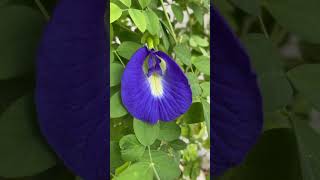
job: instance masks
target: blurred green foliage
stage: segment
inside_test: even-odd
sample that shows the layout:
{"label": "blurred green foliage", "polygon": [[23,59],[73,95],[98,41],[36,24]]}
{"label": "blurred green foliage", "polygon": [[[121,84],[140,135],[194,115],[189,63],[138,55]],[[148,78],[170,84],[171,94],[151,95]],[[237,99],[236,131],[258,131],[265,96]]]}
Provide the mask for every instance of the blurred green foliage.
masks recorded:
{"label": "blurred green foliage", "polygon": [[264,103],[264,132],[258,143],[248,155],[244,163],[237,167],[232,169],[217,179],[222,180],[309,180],[320,179],[320,136],[318,132],[320,121],[319,117],[312,116],[320,111],[319,105],[320,101],[320,74],[319,43],[320,25],[319,21],[320,15],[320,1],[314,0],[216,0],[214,3],[246,47],[258,76],[259,84],[262,92]]}

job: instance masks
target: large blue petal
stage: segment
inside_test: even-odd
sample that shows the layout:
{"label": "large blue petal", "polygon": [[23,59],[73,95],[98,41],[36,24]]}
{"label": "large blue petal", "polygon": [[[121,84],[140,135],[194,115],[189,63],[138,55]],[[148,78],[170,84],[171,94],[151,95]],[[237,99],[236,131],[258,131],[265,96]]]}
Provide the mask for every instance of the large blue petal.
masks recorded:
{"label": "large blue petal", "polygon": [[107,0],[61,0],[57,6],[51,20],[46,28],[38,54],[37,73],[36,101],[38,116],[42,131],[49,143],[70,169],[76,174],[81,176],[86,180],[105,180],[107,176],[108,155],[107,120],[109,114],[108,93],[109,88],[108,84],[107,71],[109,64],[107,62],[108,52],[106,48],[106,35],[104,23],[104,15]]}
{"label": "large blue petal", "polygon": [[211,21],[211,27],[213,31],[212,46],[213,62],[211,66],[212,70],[211,80],[212,86],[212,96],[211,113],[213,121],[211,128],[212,135],[213,167],[212,169],[215,176],[220,175],[229,168],[242,162],[250,148],[256,143],[257,139],[261,132],[263,115],[262,110],[262,101],[255,74],[252,69],[248,55],[219,13],[212,8],[211,11],[213,15]]}
{"label": "large blue petal", "polygon": [[[159,120],[166,121],[174,120],[175,119],[187,111],[192,102],[192,96],[190,86],[186,77],[178,65],[166,54],[160,51],[156,52],[151,52],[145,47],[138,50],[131,58],[125,69],[122,77],[121,88],[122,100],[124,105],[133,116],[141,120],[151,123],[155,123]],[[166,68],[161,79],[163,90],[162,96],[157,97],[152,93],[147,74],[143,69],[146,58],[152,53],[155,57],[160,58],[166,63]]]}

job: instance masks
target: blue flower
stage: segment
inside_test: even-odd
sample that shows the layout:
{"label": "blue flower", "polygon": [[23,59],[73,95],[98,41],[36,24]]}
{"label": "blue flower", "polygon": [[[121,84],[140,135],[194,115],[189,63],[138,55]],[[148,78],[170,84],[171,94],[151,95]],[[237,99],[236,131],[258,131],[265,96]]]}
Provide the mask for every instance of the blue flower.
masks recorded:
{"label": "blue flower", "polygon": [[123,73],[121,85],[121,94],[123,103],[129,112],[135,117],[139,119],[153,124],[158,122],[158,120],[167,121],[173,120],[186,112],[192,103],[192,95],[189,83],[186,77],[178,65],[168,55],[161,51],[150,50],[145,47],[142,47],[132,56]]}
{"label": "blue flower", "polygon": [[261,132],[263,115],[262,108],[262,100],[258,86],[256,76],[251,67],[250,63],[250,59],[246,52],[219,13],[211,6],[211,14],[212,42],[211,47],[213,54],[212,58],[211,71],[212,94],[211,101],[211,118],[213,122],[211,126],[211,138],[213,143],[211,144],[212,156],[212,167],[213,175],[217,176],[220,175],[228,169],[241,163],[250,149],[256,142]]}

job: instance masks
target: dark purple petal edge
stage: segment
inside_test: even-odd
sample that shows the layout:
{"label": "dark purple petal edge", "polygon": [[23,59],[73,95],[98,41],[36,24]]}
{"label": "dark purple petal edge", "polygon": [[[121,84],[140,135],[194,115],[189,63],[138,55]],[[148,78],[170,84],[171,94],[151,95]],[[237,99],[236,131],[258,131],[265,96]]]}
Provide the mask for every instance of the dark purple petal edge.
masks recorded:
{"label": "dark purple petal edge", "polygon": [[212,56],[211,71],[211,117],[213,121],[211,125],[211,138],[212,142],[211,144],[212,156],[211,160],[212,164],[212,172],[214,176],[218,176],[222,174],[230,168],[240,164],[245,158],[247,154],[255,144],[262,130],[263,119],[262,104],[262,100],[257,81],[256,75],[253,70],[250,63],[250,58],[220,14],[211,6],[211,30],[212,28],[211,49]]}

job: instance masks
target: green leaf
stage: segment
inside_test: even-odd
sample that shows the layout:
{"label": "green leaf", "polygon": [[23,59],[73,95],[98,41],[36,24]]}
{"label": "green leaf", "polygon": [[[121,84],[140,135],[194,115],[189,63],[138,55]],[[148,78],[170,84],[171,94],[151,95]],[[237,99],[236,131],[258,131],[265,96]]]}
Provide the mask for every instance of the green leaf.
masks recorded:
{"label": "green leaf", "polygon": [[[179,176],[181,173],[179,167],[179,165],[175,160],[173,156],[169,156],[169,155],[162,151],[158,151],[152,150],[150,154],[151,154],[152,160],[155,166],[155,168],[161,180],[174,180],[179,177]],[[146,163],[151,163],[150,160],[149,153],[147,152],[146,151],[141,159],[141,162]]]}
{"label": "green leaf", "polygon": [[121,2],[129,8],[131,7],[131,0],[120,0]]}
{"label": "green leaf", "polygon": [[264,110],[267,112],[271,112],[282,108],[287,105],[292,101],[293,97],[293,91],[291,86],[285,74],[283,73],[269,73],[259,78],[259,83],[263,98],[263,102]]}
{"label": "green leaf", "polygon": [[197,123],[205,121],[204,120],[204,115],[203,110],[202,103],[198,102],[194,102],[196,103],[193,103],[188,111],[183,116],[184,122],[188,123],[189,124]]}
{"label": "green leaf", "polygon": [[282,129],[274,129],[264,132],[262,136],[259,139],[258,143],[253,147],[243,163],[239,166],[227,172],[224,176],[219,178],[219,180],[302,180],[300,166],[299,161],[299,157],[295,135],[291,129],[280,128]]}
{"label": "green leaf", "polygon": [[320,25],[319,21],[320,13],[319,9],[320,5],[320,1],[316,0],[303,0],[305,1],[297,0],[267,0],[265,4],[269,11],[279,24],[286,28],[289,31],[297,35],[298,37],[310,42],[316,43],[320,43]]}
{"label": "green leaf", "polygon": [[137,27],[142,33],[145,32],[147,25],[146,19],[144,14],[141,10],[133,9],[129,9],[128,11],[130,16],[132,19],[134,23]]}
{"label": "green leaf", "polygon": [[120,92],[119,92],[115,93],[115,94],[111,96],[110,103],[110,117],[113,118],[118,118],[123,116],[127,114],[128,113],[127,111],[122,104],[121,95],[120,97]]}
{"label": "green leaf", "polygon": [[110,3],[110,23],[112,23],[120,18],[122,14],[122,10],[115,4],[114,3]]}
{"label": "green leaf", "polygon": [[146,7],[150,4],[151,0],[138,0],[143,10],[145,7]]}
{"label": "green leaf", "polygon": [[260,86],[262,92],[264,109],[265,111],[269,112],[277,110],[283,107],[291,102],[293,94],[293,91],[289,82],[285,74],[282,69],[282,60],[280,55],[277,49],[273,45],[271,41],[267,39],[261,34],[252,34],[245,37],[244,41],[254,66],[258,74],[258,78]]}
{"label": "green leaf", "polygon": [[145,15],[147,23],[147,28],[151,35],[155,35],[159,34],[160,30],[160,22],[158,16],[151,10],[149,9],[145,11]]}
{"label": "green leaf", "polygon": [[144,146],[141,144],[140,144],[135,135],[132,134],[122,137],[119,143],[119,147],[120,145],[122,159],[126,161],[133,161],[137,160],[142,156],[145,151],[145,146]]}
{"label": "green leaf", "polygon": [[174,140],[178,139],[181,133],[181,129],[180,128],[176,123],[175,121],[170,121],[172,122],[160,122],[160,131],[158,139],[161,140],[169,142]]}
{"label": "green leaf", "polygon": [[112,63],[110,66],[110,75],[111,73],[110,80],[110,87],[115,86],[120,84],[123,71],[124,71],[124,69],[122,65],[117,63]]}
{"label": "green leaf", "polygon": [[172,148],[176,150],[182,150],[186,148],[187,146],[187,144],[183,141],[179,139],[177,139],[169,143]]}
{"label": "green leaf", "polygon": [[201,56],[193,58],[192,57],[192,62],[195,67],[201,72],[202,72],[206,75],[209,75],[210,77],[210,62],[209,57],[205,56]]}
{"label": "green leaf", "polygon": [[194,73],[188,72],[186,75],[188,79],[189,83],[191,87],[192,92],[192,96],[195,97],[200,96],[202,92],[201,88],[199,84],[199,81],[197,77]]}
{"label": "green leaf", "polygon": [[188,45],[183,44],[179,44],[174,47],[174,51],[176,55],[177,58],[181,61],[188,66],[192,65],[191,64],[191,53],[187,46]]}
{"label": "green leaf", "polygon": [[293,122],[299,149],[300,155],[300,160],[302,169],[303,179],[306,180],[315,180],[320,179],[320,173],[319,169],[320,165],[320,146],[319,142],[320,136],[314,129],[310,127],[309,122],[308,120],[297,118],[299,117],[294,117],[294,118]]}
{"label": "green leaf", "polygon": [[45,22],[43,16],[38,12],[32,8],[24,6],[6,6],[1,8],[0,15],[0,24],[1,22],[0,35],[0,79],[7,79],[19,76],[25,73],[33,72],[34,68],[34,64],[39,41],[41,37],[42,32]]}
{"label": "green leaf", "polygon": [[294,86],[308,101],[312,103],[314,107],[320,110],[320,85],[319,81],[317,77],[320,77],[320,65],[318,64],[307,64],[305,65],[299,66],[289,71],[288,74],[289,78],[292,82]]}
{"label": "green leaf", "polygon": [[210,138],[210,128],[211,130],[210,121],[211,121],[210,118],[210,105],[207,101],[202,99],[201,102],[202,104],[204,117],[206,124],[207,130]]}
{"label": "green leaf", "polygon": [[154,124],[150,124],[137,119],[134,119],[133,124],[134,131],[140,143],[146,146],[152,145],[158,137],[160,128],[159,123],[152,125]]}
{"label": "green leaf", "polygon": [[0,121],[0,160],[0,176],[5,177],[14,177],[31,176],[44,171],[54,166],[56,163],[57,158],[45,141],[41,135],[36,116],[35,105],[33,101],[34,97],[30,95],[27,95],[20,98],[9,106],[4,113],[1,114]]}
{"label": "green leaf", "polygon": [[153,171],[151,166],[150,165],[150,164],[143,162],[137,162],[130,166],[117,177],[113,179],[116,180],[153,180]]}
{"label": "green leaf", "polygon": [[209,45],[209,44],[208,40],[197,35],[192,35],[191,38],[198,46],[203,47],[208,47]]}
{"label": "green leaf", "polygon": [[252,15],[257,16],[260,14],[260,2],[262,1],[258,0],[231,0],[235,5],[244,11]]}
{"label": "green leaf", "polygon": [[175,17],[176,18],[178,22],[182,22],[184,17],[183,11],[181,7],[177,5],[173,4],[172,3],[171,7]]}
{"label": "green leaf", "polygon": [[114,172],[116,168],[120,166],[122,163],[123,165],[123,160],[121,158],[120,148],[118,143],[114,141],[111,141],[110,144],[110,168],[111,172]]}
{"label": "green leaf", "polygon": [[118,54],[123,57],[127,59],[130,59],[133,54],[141,47],[142,47],[142,45],[135,42],[127,41],[124,42],[123,41],[117,49]]}
{"label": "green leaf", "polygon": [[191,9],[192,9],[197,21],[201,24],[199,25],[203,25],[204,21],[203,16],[204,18],[204,12],[202,8],[203,7],[201,7],[194,3],[191,3]]}
{"label": "green leaf", "polygon": [[210,96],[210,82],[204,82],[200,84],[200,86],[202,90],[202,97],[206,97],[205,98],[209,96]]}

